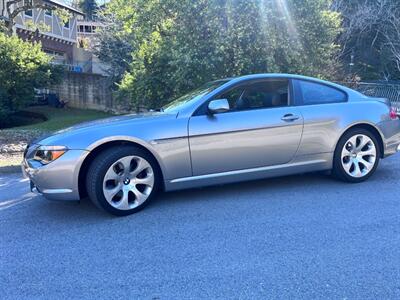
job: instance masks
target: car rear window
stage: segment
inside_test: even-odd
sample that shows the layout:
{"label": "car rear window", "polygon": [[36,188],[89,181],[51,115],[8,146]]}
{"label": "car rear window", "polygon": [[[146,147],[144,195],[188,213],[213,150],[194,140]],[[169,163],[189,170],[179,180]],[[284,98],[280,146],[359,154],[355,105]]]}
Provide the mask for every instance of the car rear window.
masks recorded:
{"label": "car rear window", "polygon": [[335,88],[309,81],[299,81],[300,85],[300,88],[302,96],[302,101],[304,105],[330,103],[344,102],[348,99],[345,93]]}

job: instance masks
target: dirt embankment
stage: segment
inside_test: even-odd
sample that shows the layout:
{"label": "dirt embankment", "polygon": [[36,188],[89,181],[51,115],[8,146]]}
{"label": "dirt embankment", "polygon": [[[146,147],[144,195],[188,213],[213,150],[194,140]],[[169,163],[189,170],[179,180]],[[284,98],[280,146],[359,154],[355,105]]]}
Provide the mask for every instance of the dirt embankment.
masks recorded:
{"label": "dirt embankment", "polygon": [[27,144],[34,139],[47,133],[37,130],[10,129],[4,130],[0,130],[0,173],[4,172],[17,171],[22,160],[24,150]]}

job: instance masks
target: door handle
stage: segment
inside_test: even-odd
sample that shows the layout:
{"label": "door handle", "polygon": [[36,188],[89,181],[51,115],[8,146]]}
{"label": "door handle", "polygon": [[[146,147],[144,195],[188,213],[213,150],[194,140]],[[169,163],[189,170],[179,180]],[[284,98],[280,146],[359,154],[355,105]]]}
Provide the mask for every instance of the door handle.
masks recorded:
{"label": "door handle", "polygon": [[300,117],[296,115],[292,114],[287,114],[285,115],[280,119],[286,122],[291,122],[299,119]]}

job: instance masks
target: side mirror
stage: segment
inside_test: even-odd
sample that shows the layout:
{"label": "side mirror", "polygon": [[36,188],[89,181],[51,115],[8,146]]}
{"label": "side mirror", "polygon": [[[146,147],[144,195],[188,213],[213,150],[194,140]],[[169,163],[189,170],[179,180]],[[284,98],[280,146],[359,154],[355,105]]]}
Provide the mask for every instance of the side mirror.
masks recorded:
{"label": "side mirror", "polygon": [[226,99],[218,99],[216,100],[212,100],[208,105],[208,109],[211,114],[220,113],[226,112],[230,110],[230,106],[228,100]]}

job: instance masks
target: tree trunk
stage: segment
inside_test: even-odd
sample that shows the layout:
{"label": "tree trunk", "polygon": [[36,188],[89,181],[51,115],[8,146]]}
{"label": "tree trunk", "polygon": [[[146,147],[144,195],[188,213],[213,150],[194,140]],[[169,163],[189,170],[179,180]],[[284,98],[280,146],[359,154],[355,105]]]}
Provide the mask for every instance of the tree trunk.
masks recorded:
{"label": "tree trunk", "polygon": [[15,28],[14,30],[14,25],[12,21],[7,21],[6,24],[6,33],[8,36],[12,36],[15,33],[17,32],[14,32]]}

